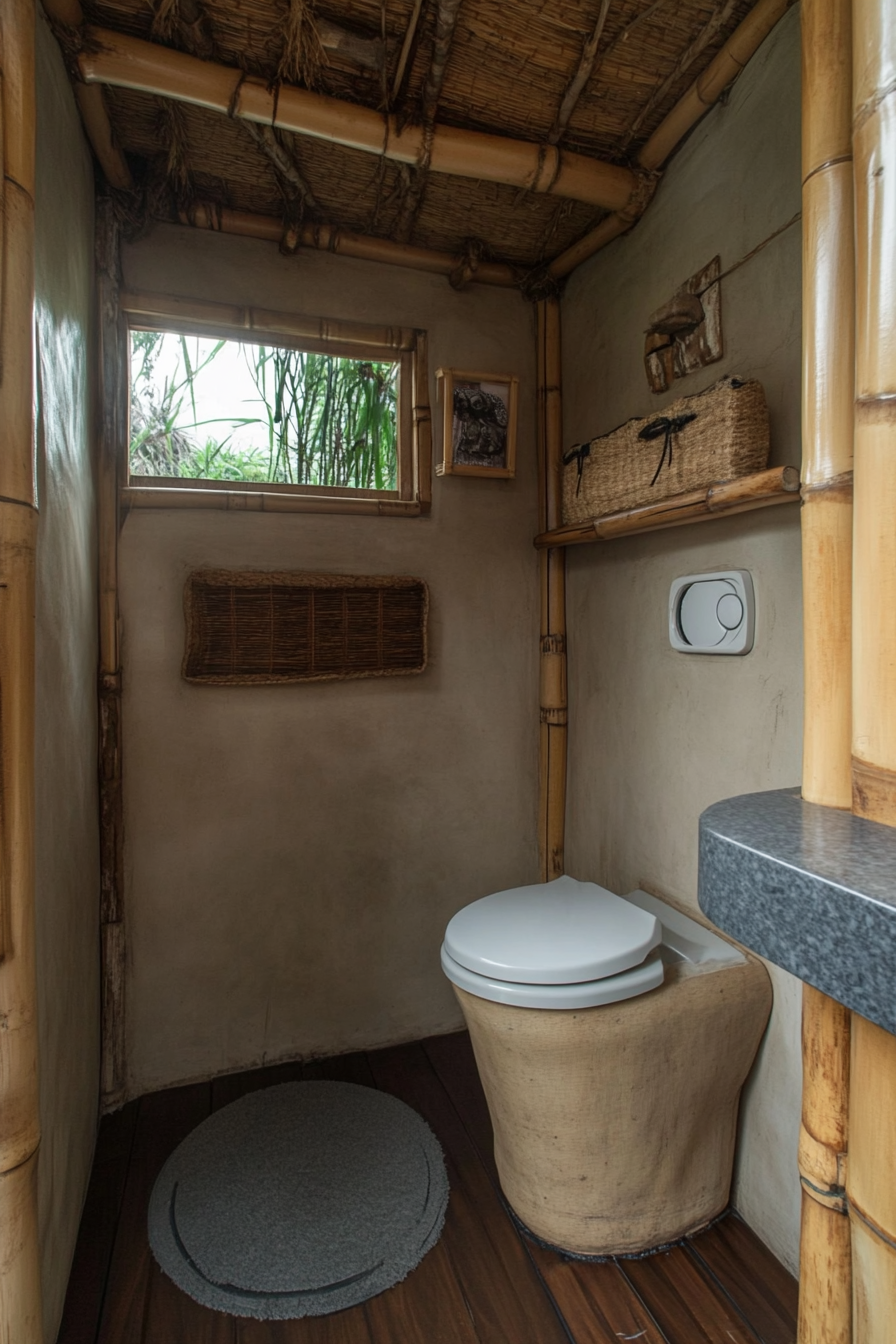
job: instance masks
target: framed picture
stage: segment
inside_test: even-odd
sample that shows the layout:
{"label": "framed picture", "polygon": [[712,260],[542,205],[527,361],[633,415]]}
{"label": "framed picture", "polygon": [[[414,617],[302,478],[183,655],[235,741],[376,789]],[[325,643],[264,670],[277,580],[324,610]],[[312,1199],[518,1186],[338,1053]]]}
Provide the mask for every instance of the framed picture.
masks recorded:
{"label": "framed picture", "polygon": [[436,465],[436,475],[463,475],[490,478],[512,478],[515,473],[516,438],[518,405],[518,377],[510,375],[481,373],[438,368],[436,373],[438,393],[443,409],[442,462]]}

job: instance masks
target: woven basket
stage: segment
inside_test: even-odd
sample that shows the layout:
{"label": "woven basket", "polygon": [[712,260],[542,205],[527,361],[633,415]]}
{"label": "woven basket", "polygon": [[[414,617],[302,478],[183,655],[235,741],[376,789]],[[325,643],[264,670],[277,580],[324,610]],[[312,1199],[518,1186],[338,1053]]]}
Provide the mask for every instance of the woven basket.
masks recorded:
{"label": "woven basket", "polygon": [[416,674],[424,670],[427,663],[428,587],[422,579],[399,576],[352,576],[308,573],[205,570],[191,573],[185,586],[186,646],[181,675],[189,682],[212,685],[258,685]]}
{"label": "woven basket", "polygon": [[766,467],[769,451],[768,413],[761,382],[727,376],[699,395],[679,399],[657,416],[629,420],[614,431],[570,450],[564,456],[562,519],[565,525],[653,503],[679,494],[761,471]]}

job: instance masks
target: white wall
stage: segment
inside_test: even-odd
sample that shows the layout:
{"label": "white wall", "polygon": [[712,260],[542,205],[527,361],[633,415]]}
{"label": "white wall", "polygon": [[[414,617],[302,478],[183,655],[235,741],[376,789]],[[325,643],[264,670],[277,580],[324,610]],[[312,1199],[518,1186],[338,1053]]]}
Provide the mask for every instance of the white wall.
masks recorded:
{"label": "white wall", "polygon": [[41,1141],[38,1174],[44,1320],[47,1341],[56,1338],[93,1151],[99,1092],[99,854],[97,805],[96,578],[90,363],[93,337],[93,173],[66,72],[57,46],[39,10],[37,22],[37,140],[35,306],[39,381],[37,429],[39,508],[36,626],[36,903]]}
{"label": "white wall", "polygon": [[[728,795],[800,783],[802,680],[799,508],[790,506],[611,543],[569,548],[570,756],[567,864],[570,873],[622,892],[642,884],[696,906],[698,815],[709,804]],[[792,218],[800,208],[799,133],[799,11],[794,8],[781,22],[736,83],[727,102],[711,111],[672,162],[651,207],[638,227],[573,274],[563,301],[565,443],[584,440],[704,388],[729,371],[757,377],[764,383],[771,416],[773,463],[800,463],[800,232],[796,223],[721,283],[725,357],[657,397],[649,392],[643,366],[643,335],[649,315],[687,278],[720,252],[723,272]],[[776,1000],[772,1021],[745,1098],[734,1199],[744,1216],[792,1270],[797,1267],[799,1199],[796,1153],[800,1108],[799,983],[771,967]],[[742,567],[752,571],[758,600],[754,652],[743,658],[684,656],[669,647],[667,621],[668,586],[678,574]]]}
{"label": "white wall", "polygon": [[[124,252],[126,285],[325,316],[422,327],[430,333],[430,374],[440,365],[520,374],[521,408],[517,479],[507,482],[437,477],[431,519],[403,519],[136,510],[125,521],[121,545],[121,598],[123,619],[128,1061],[129,1094],[274,1059],[374,1046],[460,1026],[459,1010],[438,965],[443,926],[456,909],[491,890],[536,879],[537,632],[533,313],[517,293],[479,286],[457,295],[443,278],[305,252],[286,259],[270,244],[166,226]],[[189,571],[203,566],[418,575],[431,589],[431,667],[420,677],[277,687],[202,687],[182,682],[183,586]]]}

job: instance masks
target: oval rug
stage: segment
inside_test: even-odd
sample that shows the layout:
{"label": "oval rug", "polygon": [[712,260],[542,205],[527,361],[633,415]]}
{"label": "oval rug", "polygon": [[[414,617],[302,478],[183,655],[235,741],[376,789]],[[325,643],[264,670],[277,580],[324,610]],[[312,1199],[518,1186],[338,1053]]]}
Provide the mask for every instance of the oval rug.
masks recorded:
{"label": "oval rug", "polygon": [[240,1316],[277,1320],[330,1313],[357,1304],[402,1280],[440,1237],[449,1189],[440,1145],[425,1121],[407,1105],[387,1093],[349,1083],[317,1081],[284,1084],[249,1094],[210,1116],[179,1145],[160,1172],[151,1195],[148,1224],[150,1246],[160,1266],[178,1286],[203,1305]]}

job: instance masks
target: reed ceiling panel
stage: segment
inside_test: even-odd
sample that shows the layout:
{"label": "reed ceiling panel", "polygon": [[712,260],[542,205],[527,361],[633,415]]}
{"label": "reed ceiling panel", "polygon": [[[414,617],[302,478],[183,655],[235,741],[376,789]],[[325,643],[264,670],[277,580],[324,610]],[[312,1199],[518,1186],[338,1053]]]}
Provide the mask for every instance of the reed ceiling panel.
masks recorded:
{"label": "reed ceiling panel", "polygon": [[[600,0],[461,0],[436,115],[445,124],[542,142],[548,135],[600,9]],[[562,137],[560,145],[619,163],[632,162],[640,147],[752,7],[751,0],[611,0],[595,64]],[[430,175],[412,224],[411,243],[457,253],[469,237],[479,238],[492,256],[527,268],[558,254],[595,224],[601,215],[589,207],[481,181]],[[308,138],[286,137],[319,204],[319,221],[380,237],[395,237],[409,171],[370,155]],[[283,215],[283,197],[269,163],[242,126],[222,115],[183,106],[181,148],[194,193],[255,214]],[[386,38],[386,72],[367,69],[328,49],[311,81],[318,92],[382,109],[413,9],[411,0],[305,0],[318,22],[336,24],[365,39]],[[199,0],[215,61],[275,80],[283,56],[288,0]],[[171,150],[171,135],[154,97],[108,88],[108,102],[115,133],[127,154],[162,165]],[[183,32],[172,19],[193,0],[88,0],[84,9],[92,22],[168,46],[183,47]],[[399,119],[417,120],[432,53],[437,0],[424,0],[408,70],[395,108]]]}

